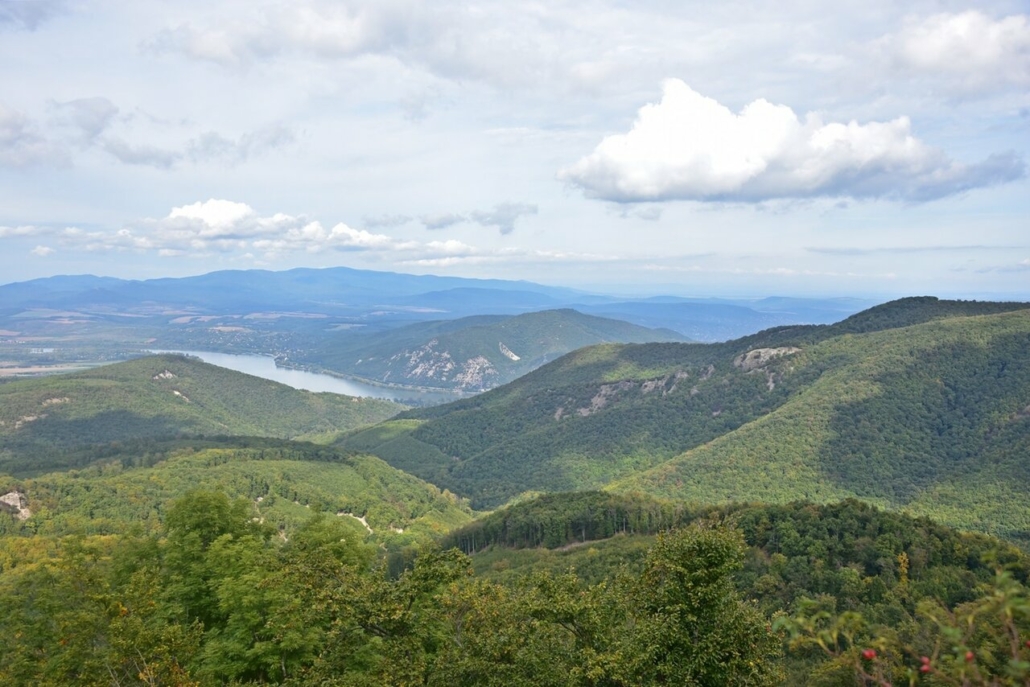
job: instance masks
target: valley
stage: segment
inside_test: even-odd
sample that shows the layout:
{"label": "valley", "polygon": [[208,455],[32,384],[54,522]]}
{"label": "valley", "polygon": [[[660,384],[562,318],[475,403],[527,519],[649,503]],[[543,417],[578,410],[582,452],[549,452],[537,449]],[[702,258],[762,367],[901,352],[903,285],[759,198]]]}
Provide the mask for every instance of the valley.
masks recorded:
{"label": "valley", "polygon": [[[903,641],[923,654],[953,639],[923,613],[932,604],[958,614],[985,602],[977,590],[993,589],[1023,604],[1030,571],[1030,472],[1030,310],[1027,305],[913,298],[885,303],[832,324],[780,326],[720,343],[684,342],[681,336],[562,310],[412,324],[323,342],[324,368],[352,366],[378,353],[380,379],[412,368],[385,364],[429,339],[450,352],[494,345],[493,365],[511,364],[512,381],[453,402],[425,407],[295,388],[181,355],[161,353],[75,372],[0,382],[0,631],[17,639],[0,651],[0,678],[11,684],[76,681],[76,675],[145,674],[173,684],[267,683],[428,684],[594,684],[658,684],[668,675],[705,675],[717,685],[750,671],[756,684],[810,684],[811,674],[848,675],[858,646]],[[718,669],[672,665],[648,651],[681,636],[662,619],[684,603],[704,617],[706,648],[699,654],[679,643],[675,655],[721,656]],[[793,648],[800,641],[840,613],[861,614],[855,642],[822,654]],[[908,660],[904,652],[885,654],[875,669],[902,676]],[[977,651],[989,656],[996,628],[984,614]],[[704,591],[687,599],[667,575],[686,575]],[[645,337],[642,343],[590,342],[608,337]],[[540,346],[555,328],[567,330],[554,347]]]}
{"label": "valley", "polygon": [[893,2],[511,2],[324,0],[126,2],[0,0],[0,687],[1030,687],[1030,2],[1009,0]]}

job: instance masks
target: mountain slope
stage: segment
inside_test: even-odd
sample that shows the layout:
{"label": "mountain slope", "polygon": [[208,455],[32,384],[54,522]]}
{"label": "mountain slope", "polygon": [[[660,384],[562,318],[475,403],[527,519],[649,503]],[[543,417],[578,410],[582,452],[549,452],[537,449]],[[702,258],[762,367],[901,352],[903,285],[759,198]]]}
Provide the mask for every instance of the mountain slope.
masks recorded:
{"label": "mountain slope", "polygon": [[417,324],[364,336],[336,337],[306,359],[328,369],[390,384],[479,390],[504,384],[564,354],[581,347],[606,342],[678,341],[684,338],[669,330],[648,329],[622,321],[586,315],[567,309],[530,313],[512,317],[482,316]]}
{"label": "mountain slope", "polygon": [[1030,539],[1030,510],[1021,505],[1030,486],[1030,468],[1024,459],[1030,452],[1030,311],[944,320],[863,335],[858,346],[854,337],[834,338],[797,356],[797,365],[820,365],[831,358],[835,362],[821,377],[776,411],[653,469],[616,482],[610,488],[691,499],[781,501],[799,496],[824,501],[852,495],[889,507],[901,508],[966,528]]}
{"label": "mountain slope", "polygon": [[388,418],[403,407],[387,401],[306,392],[174,354],[142,358],[73,374],[0,383],[0,472],[40,471],[80,465],[89,456],[88,446],[136,439],[185,435],[248,435],[287,438],[319,438]]}
{"label": "mountain slope", "polygon": [[20,479],[0,476],[0,493],[19,493],[31,514],[23,523],[0,512],[0,533],[49,536],[123,534],[131,530],[158,531],[170,503],[193,490],[219,491],[251,501],[254,517],[261,517],[288,536],[293,528],[309,519],[314,509],[337,515],[361,538],[374,534],[378,540],[400,545],[431,535],[438,535],[472,520],[465,504],[414,477],[394,469],[374,457],[349,454],[314,444],[267,439],[228,438],[219,440],[144,441],[128,447],[118,455],[108,457],[102,464],[84,469]]}
{"label": "mountain slope", "polygon": [[345,436],[343,444],[376,453],[388,462],[473,499],[477,507],[495,506],[524,491],[609,487],[699,501],[758,500],[780,502],[803,498],[825,502],[855,495],[886,506],[930,514],[944,522],[1019,538],[1030,529],[1030,511],[1022,497],[1030,488],[1030,474],[1021,458],[1030,450],[1030,314],[1025,304],[960,303],[925,299],[907,299],[868,310],[833,326],[781,327],[720,345],[662,344],[593,347],[575,352],[504,387],[465,401],[401,415],[398,419]]}

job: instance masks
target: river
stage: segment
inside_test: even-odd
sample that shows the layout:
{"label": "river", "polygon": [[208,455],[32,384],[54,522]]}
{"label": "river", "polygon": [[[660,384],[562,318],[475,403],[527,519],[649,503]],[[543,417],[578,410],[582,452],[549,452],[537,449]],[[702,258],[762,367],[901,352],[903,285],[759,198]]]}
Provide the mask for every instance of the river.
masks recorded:
{"label": "river", "polygon": [[424,390],[410,387],[396,388],[375,385],[330,375],[278,367],[272,357],[264,356],[185,350],[152,350],[156,354],[174,353],[196,357],[207,363],[278,382],[297,389],[315,392],[328,392],[352,396],[361,396],[401,401],[416,400],[426,404],[435,404],[457,400],[465,396],[458,393]]}

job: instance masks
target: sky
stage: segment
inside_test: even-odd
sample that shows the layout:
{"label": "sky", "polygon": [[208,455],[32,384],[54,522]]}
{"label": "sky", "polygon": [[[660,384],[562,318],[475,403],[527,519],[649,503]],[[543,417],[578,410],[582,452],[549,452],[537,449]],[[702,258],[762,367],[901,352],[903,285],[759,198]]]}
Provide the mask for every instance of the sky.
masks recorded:
{"label": "sky", "polygon": [[1030,299],[1030,2],[852,1],[717,2],[571,0],[567,2],[259,1],[0,0],[0,284],[66,273],[142,279],[233,269],[343,266],[423,274],[520,279],[610,293],[700,296],[935,296]]}

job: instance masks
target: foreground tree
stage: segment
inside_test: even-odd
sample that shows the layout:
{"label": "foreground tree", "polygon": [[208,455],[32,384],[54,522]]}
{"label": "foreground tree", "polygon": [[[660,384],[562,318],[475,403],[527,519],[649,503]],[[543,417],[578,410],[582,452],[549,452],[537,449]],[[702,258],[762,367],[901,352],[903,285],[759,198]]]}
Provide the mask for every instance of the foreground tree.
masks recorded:
{"label": "foreground tree", "polygon": [[777,683],[779,641],[757,608],[738,596],[730,575],[741,567],[745,546],[741,533],[727,527],[702,522],[659,537],[647,556],[644,571],[629,599],[634,610],[633,634],[627,654],[628,684],[763,685]]}
{"label": "foreground tree", "polygon": [[869,624],[859,612],[835,614],[818,601],[806,600],[794,616],[778,618],[775,626],[788,632],[790,650],[800,653],[815,651],[822,653],[825,660],[810,676],[809,684],[914,685],[919,683],[968,687],[1030,687],[1030,591],[1006,572],[1000,572],[991,586],[977,599],[950,609],[935,601],[921,601],[917,608],[917,623],[911,627],[888,627]]}

